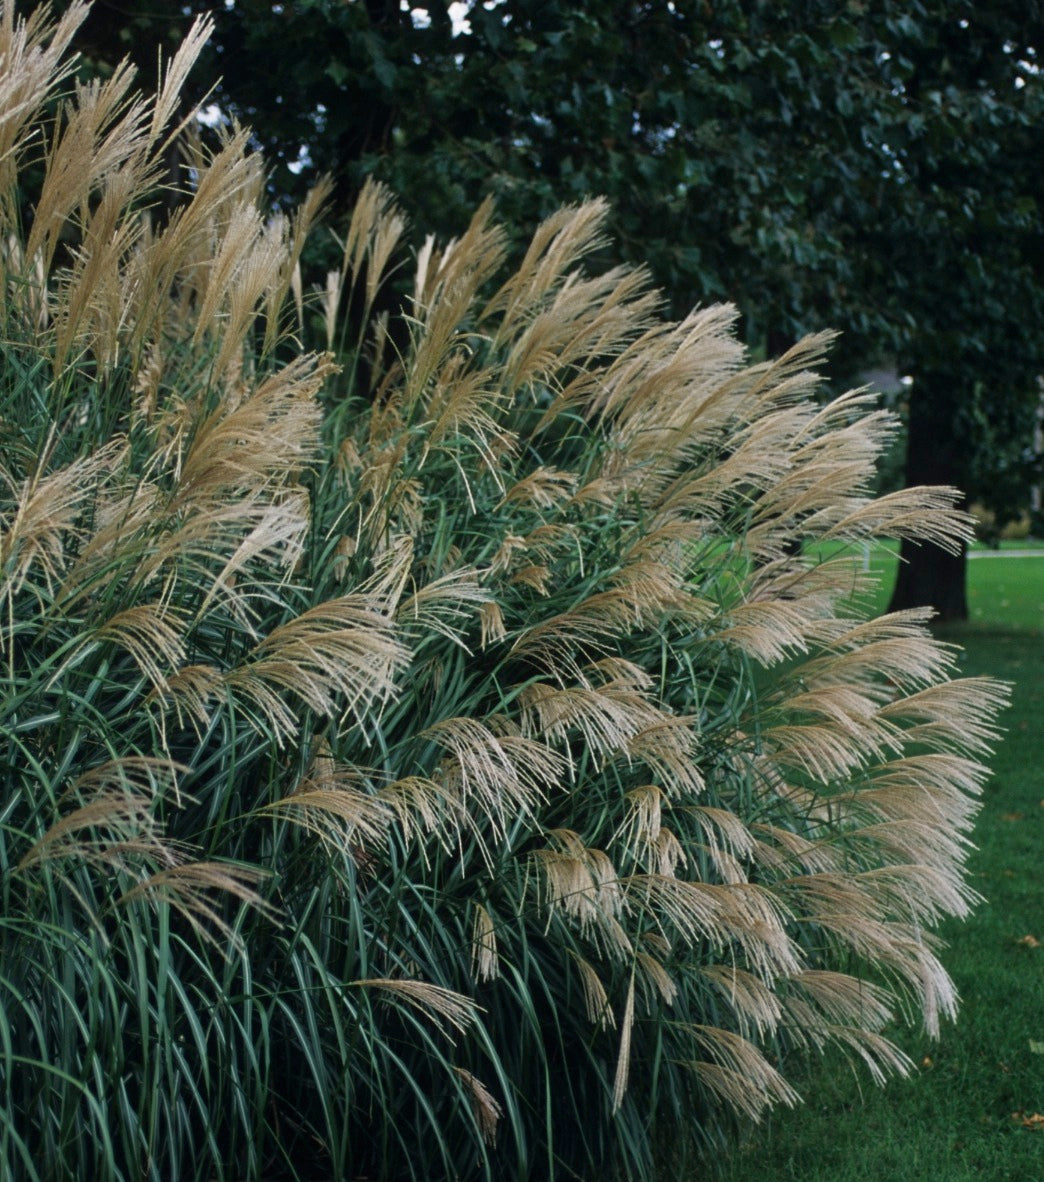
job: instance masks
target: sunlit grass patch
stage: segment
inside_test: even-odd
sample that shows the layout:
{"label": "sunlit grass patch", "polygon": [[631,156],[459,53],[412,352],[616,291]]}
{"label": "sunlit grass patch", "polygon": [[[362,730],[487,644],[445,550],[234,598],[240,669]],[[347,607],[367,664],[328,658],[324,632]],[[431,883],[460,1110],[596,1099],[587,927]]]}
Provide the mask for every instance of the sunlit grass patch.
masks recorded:
{"label": "sunlit grass patch", "polygon": [[1005,556],[1002,550],[1001,554],[981,553],[969,562],[968,579],[969,612],[972,624],[982,627],[993,627],[1038,633],[1044,632],[1044,551],[1038,556]]}

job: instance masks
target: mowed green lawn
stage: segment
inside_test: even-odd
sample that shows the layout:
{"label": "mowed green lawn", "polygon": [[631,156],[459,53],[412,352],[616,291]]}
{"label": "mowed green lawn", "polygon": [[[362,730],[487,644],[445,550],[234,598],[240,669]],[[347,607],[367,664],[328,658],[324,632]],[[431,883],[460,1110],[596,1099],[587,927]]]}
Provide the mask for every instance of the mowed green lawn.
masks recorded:
{"label": "mowed green lawn", "polygon": [[[918,1066],[912,1075],[881,1090],[839,1056],[814,1064],[799,1086],[806,1103],[793,1110],[780,1110],[747,1136],[723,1167],[724,1182],[1039,1182],[1044,1179],[1044,554],[1033,558],[977,557],[969,563],[970,624],[946,631],[945,638],[963,646],[962,669],[969,675],[989,674],[1014,683],[1012,706],[1003,719],[1007,733],[993,760],[995,774],[985,789],[970,864],[973,883],[986,898],[968,922],[948,924],[943,933],[949,947],[942,956],[959,989],[963,1005],[957,1025],[945,1027],[937,1043],[918,1030],[897,1032],[896,1038]],[[880,598],[885,601],[893,558],[885,550],[871,555],[872,565],[885,574]]]}
{"label": "mowed green lawn", "polygon": [[1040,634],[1044,631],[1044,551],[1037,557],[1004,557],[1005,552],[982,551],[969,560],[968,594],[971,629],[969,636],[975,635],[981,630],[1007,628]]}

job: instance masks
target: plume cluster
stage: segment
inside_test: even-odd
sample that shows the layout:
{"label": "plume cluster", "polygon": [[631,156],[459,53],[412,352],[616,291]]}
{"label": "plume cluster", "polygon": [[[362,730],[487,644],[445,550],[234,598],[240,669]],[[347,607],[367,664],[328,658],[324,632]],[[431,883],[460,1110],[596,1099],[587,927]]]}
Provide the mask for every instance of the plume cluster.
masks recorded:
{"label": "plume cluster", "polygon": [[[0,263],[4,378],[0,402],[0,653],[3,762],[0,1172],[33,1178],[490,1177],[654,1176],[663,1142],[707,1150],[728,1124],[795,1101],[785,1052],[842,1046],[881,1080],[910,1066],[887,1037],[896,1016],[919,1018],[933,1033],[958,1004],[933,929],[976,902],[961,870],[1004,687],[955,675],[955,652],[931,638],[923,611],[868,618],[869,585],[852,545],[894,536],[954,546],[969,530],[946,488],[873,495],[874,463],[896,426],[863,392],[825,400],[816,371],[830,334],[805,339],[780,358],[751,365],[724,306],[665,323],[640,271],[585,271],[607,218],[601,201],[564,209],[539,228],[519,262],[487,203],[457,241],[421,247],[401,315],[375,314],[388,271],[401,262],[406,220],[380,185],[364,188],[325,288],[302,291],[300,246],[327,194],[321,187],[293,218],[263,212],[263,169],[237,128],[211,153],[171,118],[207,22],[195,26],[151,101],[134,92],[129,69],[72,89],[66,47],[86,8],[74,3],[57,24],[0,6]],[[153,207],[171,143],[186,155],[191,183],[167,217]],[[301,351],[311,334],[338,355]]]}

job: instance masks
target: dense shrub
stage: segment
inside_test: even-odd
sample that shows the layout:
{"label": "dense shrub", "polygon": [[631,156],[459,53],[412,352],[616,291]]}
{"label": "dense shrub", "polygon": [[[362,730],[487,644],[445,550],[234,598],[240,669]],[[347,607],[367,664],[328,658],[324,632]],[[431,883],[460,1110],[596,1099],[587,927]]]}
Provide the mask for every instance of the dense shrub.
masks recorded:
{"label": "dense shrub", "polygon": [[[389,195],[365,190],[327,291],[309,305],[294,280],[296,255],[321,193],[292,222],[261,213],[262,168],[239,131],[209,160],[185,137],[193,185],[165,220],[152,208],[177,92],[202,32],[176,58],[155,104],[133,95],[126,74],[78,90],[52,120],[71,23],[17,22],[6,4],[0,32],[4,333],[0,374],[3,783],[0,799],[0,1173],[35,1178],[645,1177],[713,1143],[729,1121],[796,1098],[778,1069],[787,1050],[845,1045],[879,1078],[908,1064],[883,1033],[897,1006],[934,1028],[956,1005],[930,930],[973,899],[960,871],[999,687],[951,677],[952,653],[930,637],[918,611],[866,621],[857,610],[866,578],[841,545],[883,535],[950,543],[967,529],[944,489],[871,496],[873,464],[893,425],[858,393],[821,406],[811,370],[828,338],[805,340],[778,361],[749,366],[720,306],[665,324],[639,272],[584,273],[605,212],[598,203],[564,210],[539,229],[521,263],[507,267],[503,235],[485,206],[457,242],[421,251],[407,310],[392,323],[373,306],[403,228]],[[293,347],[311,319],[324,320],[341,366]]]}

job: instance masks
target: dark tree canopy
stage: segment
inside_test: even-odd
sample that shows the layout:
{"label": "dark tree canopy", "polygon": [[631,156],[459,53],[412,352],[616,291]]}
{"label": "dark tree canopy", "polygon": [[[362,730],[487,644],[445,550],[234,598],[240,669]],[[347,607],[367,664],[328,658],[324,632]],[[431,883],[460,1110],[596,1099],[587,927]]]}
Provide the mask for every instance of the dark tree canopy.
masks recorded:
{"label": "dark tree canopy", "polygon": [[[1044,89],[1037,67],[1044,3],[977,4],[947,0],[801,0],[783,5],[764,0],[602,0],[592,5],[559,0],[488,0],[470,5],[464,32],[443,3],[410,10],[397,0],[211,3],[217,29],[197,87],[213,86],[221,108],[250,123],[271,164],[274,196],[296,198],[324,171],[333,174],[341,213],[367,173],[388,180],[422,229],[455,234],[485,193],[494,192],[503,217],[523,232],[564,201],[602,193],[614,204],[614,249],[622,259],[645,264],[676,310],[719,299],[734,300],[744,312],[748,341],[771,348],[824,325],[843,330],[835,362],[839,378],[883,357],[913,376],[907,480],[953,484],[1004,513],[1012,511],[1026,492],[1044,332],[1039,163],[1044,132]],[[153,0],[98,0],[80,47],[96,66],[128,54],[154,74],[156,42],[171,46],[188,26],[194,6],[159,13]],[[931,602],[947,616],[964,615],[963,562],[921,550],[904,570],[895,605]]]}

